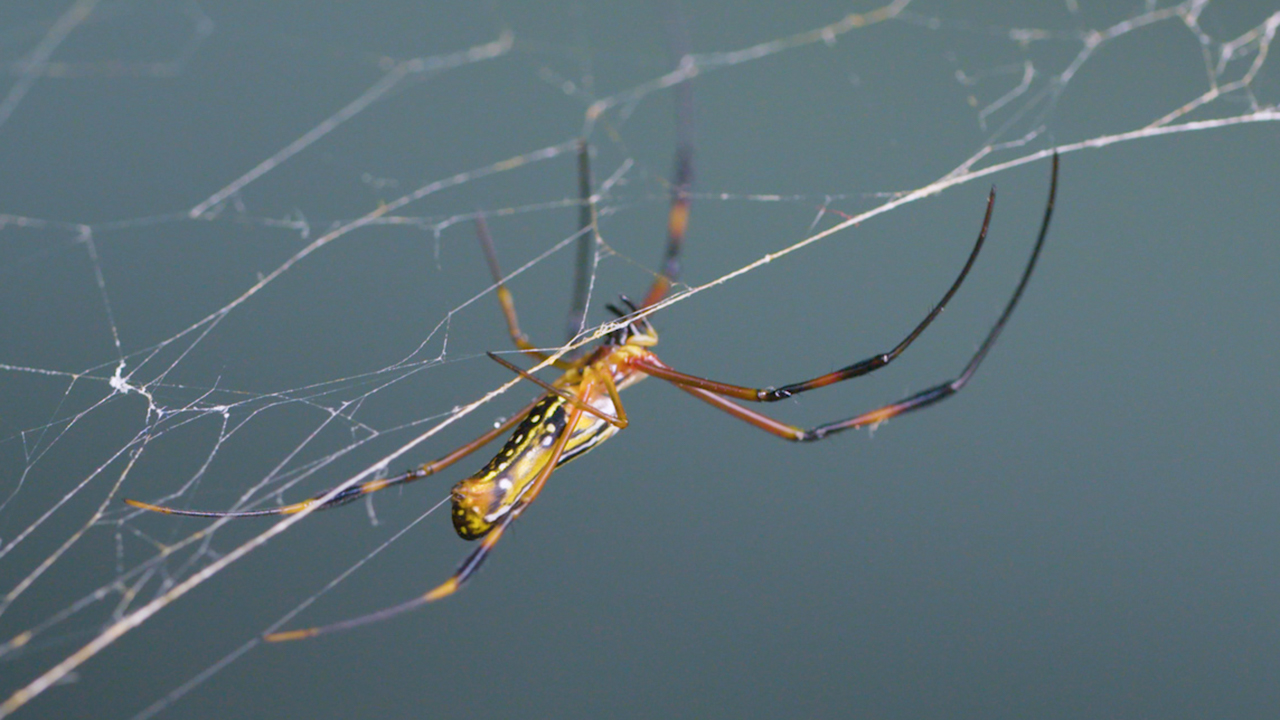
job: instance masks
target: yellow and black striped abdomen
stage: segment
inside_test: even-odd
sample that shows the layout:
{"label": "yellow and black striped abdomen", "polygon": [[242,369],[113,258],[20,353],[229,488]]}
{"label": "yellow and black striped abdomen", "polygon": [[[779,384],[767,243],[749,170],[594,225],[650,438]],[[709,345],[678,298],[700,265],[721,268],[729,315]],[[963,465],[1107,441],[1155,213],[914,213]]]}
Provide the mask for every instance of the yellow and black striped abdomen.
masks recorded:
{"label": "yellow and black striped abdomen", "polygon": [[[555,443],[567,429],[569,402],[557,395],[549,394],[535,406],[518,426],[499,453],[474,475],[459,482],[452,490],[452,519],[455,530],[463,539],[476,540],[488,533],[498,521],[518,503],[550,458]],[[583,412],[557,464],[561,465],[581,455],[614,433],[617,428],[591,415]],[[600,404],[597,398],[588,401],[595,405]]]}

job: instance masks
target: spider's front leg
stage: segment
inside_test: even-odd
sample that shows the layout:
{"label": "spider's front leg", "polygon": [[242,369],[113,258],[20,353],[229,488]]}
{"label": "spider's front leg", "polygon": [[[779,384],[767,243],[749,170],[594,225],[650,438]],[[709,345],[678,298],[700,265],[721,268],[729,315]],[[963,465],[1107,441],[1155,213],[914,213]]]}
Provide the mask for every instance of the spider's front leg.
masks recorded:
{"label": "spider's front leg", "polygon": [[994,188],[990,194],[981,231],[965,266],[939,303],[894,349],[813,379],[775,389],[737,386],[679,372],[663,364],[651,355],[634,363],[646,374],[665,380],[711,405],[774,435],[793,441],[816,441],[843,430],[881,423],[893,417],[934,404],[956,393],[968,383],[1002,331],[1023,294],[1043,248],[1055,204],[1059,162],[1056,152],[1053,157],[1049,194],[1036,242],[1016,288],[1001,314],[978,349],[957,377],[880,408],[842,420],[826,423],[807,429],[781,422],[766,415],[733,402],[728,398],[756,402],[775,401],[806,391],[863,375],[885,366],[904,351],[937,316],[955,293],[973,265],[986,237],[994,200]]}

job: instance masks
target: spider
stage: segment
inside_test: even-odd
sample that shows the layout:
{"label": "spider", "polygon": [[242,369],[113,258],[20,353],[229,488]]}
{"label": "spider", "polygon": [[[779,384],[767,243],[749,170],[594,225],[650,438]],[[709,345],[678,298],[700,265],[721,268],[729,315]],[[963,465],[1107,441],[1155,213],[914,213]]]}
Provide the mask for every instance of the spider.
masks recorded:
{"label": "spider", "polygon": [[[1025,289],[1044,244],[1056,197],[1058,156],[1053,157],[1049,193],[1037,239],[1014,292],[978,349],[956,377],[877,409],[807,429],[783,423],[735,401],[772,402],[864,375],[886,366],[905,351],[939,315],[963,283],[984,245],[994,206],[995,189],[990,190],[980,231],[963,267],[936,306],[892,349],[815,378],[778,387],[754,388],[720,382],[680,372],[663,363],[652,350],[659,339],[645,311],[664,298],[679,275],[679,257],[686,233],[692,176],[691,145],[683,140],[677,146],[668,223],[668,236],[663,266],[639,306],[622,296],[620,305],[607,305],[621,323],[596,349],[575,359],[553,358],[536,347],[519,328],[513,297],[504,284],[492,240],[481,216],[476,227],[512,341],[523,354],[564,371],[560,378],[549,384],[494,354],[488,356],[544,389],[545,393],[481,436],[436,460],[395,477],[362,482],[340,490],[334,488],[300,502],[270,509],[226,512],[177,509],[125,499],[133,507],[166,514],[205,517],[253,517],[295,514],[307,509],[324,510],[345,505],[365,495],[428,477],[458,462],[504,434],[512,433],[502,449],[479,471],[454,485],[451,493],[453,526],[462,539],[480,542],[447,580],[419,597],[382,610],[329,625],[266,635],[268,641],[301,639],[379,621],[456,593],[475,573],[509,527],[539,495],[554,469],[584,455],[629,425],[618,393],[647,377],[656,377],[707,403],[766,432],[793,442],[819,441],[841,431],[880,423],[896,416],[933,405],[965,387],[1001,333]],[[588,145],[579,144],[579,175],[582,204],[576,299],[570,314],[571,337],[585,307],[586,266],[596,221],[591,195]]]}

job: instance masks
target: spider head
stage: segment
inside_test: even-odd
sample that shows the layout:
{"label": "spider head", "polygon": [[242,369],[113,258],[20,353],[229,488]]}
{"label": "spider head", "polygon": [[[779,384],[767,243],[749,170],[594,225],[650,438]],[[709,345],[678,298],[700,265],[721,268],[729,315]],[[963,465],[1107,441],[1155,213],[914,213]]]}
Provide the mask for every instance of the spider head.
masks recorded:
{"label": "spider head", "polygon": [[[630,345],[645,347],[655,346],[659,340],[657,334],[647,318],[640,318],[626,322],[627,324],[610,334],[608,343],[615,346]],[[620,295],[620,301],[625,306],[626,310],[612,304],[605,306],[620,319],[625,319],[630,315],[636,313],[639,309],[631,300],[624,295]]]}

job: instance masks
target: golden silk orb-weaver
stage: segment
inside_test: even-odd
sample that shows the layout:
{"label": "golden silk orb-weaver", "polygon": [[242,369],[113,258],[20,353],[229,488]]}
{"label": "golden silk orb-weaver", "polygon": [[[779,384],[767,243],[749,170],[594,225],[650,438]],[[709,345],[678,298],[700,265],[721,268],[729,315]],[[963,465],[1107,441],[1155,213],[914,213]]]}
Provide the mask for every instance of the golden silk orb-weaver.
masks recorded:
{"label": "golden silk orb-weaver", "polygon": [[[344,505],[373,492],[423,479],[447,468],[505,434],[511,434],[499,452],[479,471],[454,485],[451,493],[453,526],[461,538],[480,542],[448,579],[421,596],[380,611],[328,625],[266,635],[269,641],[294,640],[346,629],[382,620],[455,593],[472,577],[511,524],[533,503],[556,468],[589,452],[629,424],[619,393],[648,376],[661,379],[706,403],[775,436],[800,443],[821,440],[841,431],[875,424],[936,403],[958,392],[969,382],[999,336],[1023,294],[1044,245],[1054,206],[1059,165],[1056,153],[1053,157],[1049,193],[1038,235],[1015,290],[978,349],[956,377],[879,408],[807,429],[784,423],[738,402],[768,403],[867,374],[888,365],[917,339],[952,299],[974,265],[986,239],[996,193],[991,189],[979,234],[960,273],[929,313],[893,348],[818,377],[777,387],[754,388],[720,382],[680,372],[663,363],[652,350],[659,339],[648,318],[650,308],[666,296],[679,275],[679,259],[687,228],[692,174],[692,145],[685,139],[677,144],[664,263],[642,302],[638,306],[623,296],[620,305],[608,305],[621,324],[592,351],[575,359],[550,358],[520,331],[512,295],[503,282],[494,245],[481,216],[476,229],[513,342],[526,356],[554,365],[563,375],[549,384],[491,353],[490,357],[543,388],[545,393],[486,433],[434,461],[400,475],[328,490],[302,502],[269,509],[227,512],[178,509],[125,499],[130,506],[166,514],[216,518],[288,515],[308,509],[324,510]],[[578,147],[581,206],[577,291],[570,315],[571,332],[575,332],[585,311],[587,263],[596,220],[592,202],[588,147],[584,140]]]}

